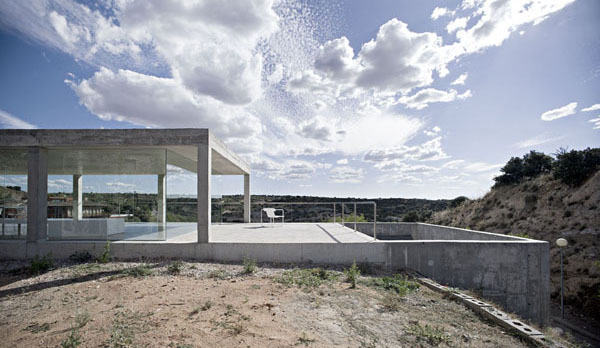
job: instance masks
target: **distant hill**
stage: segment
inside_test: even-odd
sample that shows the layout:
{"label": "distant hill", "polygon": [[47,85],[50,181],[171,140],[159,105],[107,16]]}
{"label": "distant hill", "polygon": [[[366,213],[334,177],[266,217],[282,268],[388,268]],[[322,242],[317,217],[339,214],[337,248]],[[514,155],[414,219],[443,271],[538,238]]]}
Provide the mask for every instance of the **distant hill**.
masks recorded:
{"label": "distant hill", "polygon": [[[368,201],[376,203],[377,209],[376,213],[378,222],[385,222],[404,221],[408,216],[420,220],[430,217],[432,213],[448,208],[451,201],[442,199],[434,200],[411,198],[390,198],[380,199],[344,198],[309,196],[275,195],[252,195],[253,209],[253,221],[257,221],[260,217],[260,209],[253,203],[264,202],[303,202],[322,203],[324,204],[308,205],[280,204],[276,207],[285,209],[286,222],[319,222],[326,221],[332,217],[333,209],[331,202],[363,202]],[[223,202],[232,205],[226,206],[227,214],[224,221],[236,222],[242,220],[242,206],[238,204],[244,199],[241,195],[225,195],[219,200],[213,199],[213,203]],[[362,216],[368,221],[373,221],[373,205],[361,204],[357,206],[357,214]],[[353,204],[345,204],[345,215],[352,214]],[[336,216],[341,215],[341,205],[337,204],[336,209]],[[213,221],[219,221],[214,215],[219,213],[213,205]]]}
{"label": "distant hill", "polygon": [[560,288],[560,263],[559,249],[555,244],[556,238],[563,237],[569,241],[569,246],[565,251],[565,271],[566,301],[571,304],[577,304],[590,315],[600,319],[600,170],[579,186],[570,186],[557,179],[551,174],[544,174],[513,185],[497,185],[481,199],[464,201],[456,207],[434,213],[429,222],[437,224],[505,234],[524,235],[536,239],[551,242],[551,278],[553,299],[558,299]]}

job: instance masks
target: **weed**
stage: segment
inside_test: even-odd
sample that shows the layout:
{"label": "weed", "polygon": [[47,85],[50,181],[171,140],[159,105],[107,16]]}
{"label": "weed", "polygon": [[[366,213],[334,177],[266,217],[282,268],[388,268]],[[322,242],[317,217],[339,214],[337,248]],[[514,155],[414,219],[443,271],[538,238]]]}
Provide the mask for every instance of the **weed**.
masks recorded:
{"label": "weed", "polygon": [[121,271],[121,275],[126,276],[135,277],[135,278],[148,276],[153,274],[151,273],[153,273],[149,266],[145,264],[142,264],[137,266],[125,269]]}
{"label": "weed", "polygon": [[284,271],[281,276],[275,279],[275,281],[289,286],[296,285],[299,287],[311,288],[315,288],[328,281],[336,280],[339,276],[334,272],[325,270],[321,268],[313,268],[311,269],[295,269]]}
{"label": "weed", "polygon": [[108,263],[111,259],[110,245],[110,241],[107,241],[104,247],[103,253],[98,257],[97,256],[97,261],[100,263]]}
{"label": "weed", "polygon": [[397,274],[393,276],[379,277],[368,278],[361,283],[363,283],[368,286],[388,291],[392,291],[401,297],[405,296],[406,294],[419,288],[421,286],[417,283],[409,280],[403,275]]}
{"label": "weed", "polygon": [[46,272],[50,270],[54,265],[54,261],[51,252],[41,258],[37,255],[35,255],[34,259],[30,261],[29,272],[32,275],[38,275]]}
{"label": "weed", "polygon": [[93,256],[87,251],[78,251],[70,255],[68,259],[73,263],[85,263],[89,262],[93,260]]}
{"label": "weed", "polygon": [[182,270],[184,265],[182,261],[177,260],[177,261],[172,262],[167,268],[167,272],[170,274],[176,275],[181,273]]}
{"label": "weed", "polygon": [[306,333],[303,332],[299,338],[298,336],[298,341],[296,345],[298,345],[302,344],[306,346],[307,346],[311,343],[315,342],[315,339],[312,339],[307,336]]}
{"label": "weed", "polygon": [[360,271],[357,266],[355,261],[349,269],[344,270],[344,274],[346,275],[346,282],[350,283],[351,284],[351,288],[356,288],[356,284],[359,276],[360,276]]}
{"label": "weed", "polygon": [[394,293],[387,292],[380,301],[384,311],[389,312],[395,312],[400,310],[403,304],[402,297]]}
{"label": "weed", "polygon": [[48,331],[50,328],[50,324],[48,323],[39,324],[37,323],[32,323],[22,330],[27,331],[28,331],[35,334],[36,333]]}
{"label": "weed", "polygon": [[427,325],[423,326],[417,322],[412,324],[412,326],[408,329],[408,333],[416,337],[417,342],[421,341],[425,341],[433,346],[437,346],[443,342],[448,344],[451,338],[440,328]]}
{"label": "weed", "polygon": [[75,317],[75,327],[76,329],[80,329],[84,327],[87,323],[91,321],[91,318],[88,312],[84,312],[79,314]]}
{"label": "weed", "polygon": [[81,341],[81,337],[77,330],[78,329],[73,328],[70,332],[69,336],[67,336],[67,338],[61,342],[61,348],[75,348],[80,346],[82,342]]}
{"label": "weed", "polygon": [[202,311],[206,311],[210,309],[213,305],[213,302],[209,300],[207,300],[203,305],[201,308]]}
{"label": "weed", "polygon": [[134,333],[132,327],[123,319],[124,313],[117,313],[117,317],[114,319],[109,340],[109,346],[112,348],[122,348],[131,346],[133,342]]}
{"label": "weed", "polygon": [[124,348],[133,346],[133,343],[136,331],[143,329],[147,322],[139,322],[145,317],[152,315],[152,311],[146,314],[138,312],[117,312],[114,319],[108,344],[108,347],[115,348]]}
{"label": "weed", "polygon": [[256,262],[254,259],[248,258],[245,257],[243,260],[243,267],[242,274],[253,274],[255,271],[256,273]]}
{"label": "weed", "polygon": [[229,273],[226,271],[222,269],[217,270],[211,271],[208,275],[209,278],[219,279],[220,280],[224,280],[230,277]]}

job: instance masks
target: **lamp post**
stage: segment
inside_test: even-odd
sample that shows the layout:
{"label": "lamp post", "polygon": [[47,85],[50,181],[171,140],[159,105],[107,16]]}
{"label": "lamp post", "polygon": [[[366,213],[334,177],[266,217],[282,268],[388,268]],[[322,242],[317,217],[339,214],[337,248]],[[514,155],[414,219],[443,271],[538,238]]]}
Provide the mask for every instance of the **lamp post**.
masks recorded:
{"label": "lamp post", "polygon": [[563,252],[564,248],[568,246],[568,242],[565,238],[560,238],[556,240],[557,247],[558,245],[560,249],[561,262],[560,260],[561,278],[561,318],[564,319],[564,283],[563,262]]}

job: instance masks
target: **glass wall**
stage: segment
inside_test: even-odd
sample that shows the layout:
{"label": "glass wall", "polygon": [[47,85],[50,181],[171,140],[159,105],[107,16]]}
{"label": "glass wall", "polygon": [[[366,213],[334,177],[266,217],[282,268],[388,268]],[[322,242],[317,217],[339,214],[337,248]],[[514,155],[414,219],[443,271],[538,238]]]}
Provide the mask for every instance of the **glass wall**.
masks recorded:
{"label": "glass wall", "polygon": [[27,150],[0,150],[0,239],[22,239],[26,237],[27,229]]}
{"label": "glass wall", "polygon": [[48,157],[48,240],[116,240],[139,241],[195,241],[197,237],[197,176],[195,172],[197,154],[194,148],[179,147],[173,150],[161,148],[85,149],[75,150],[71,149],[49,150]]}
{"label": "glass wall", "polygon": [[174,165],[169,164],[167,167],[167,198],[166,213],[168,237],[170,241],[187,242],[195,242],[197,239],[197,177],[196,173]]}
{"label": "glass wall", "polygon": [[154,241],[167,239],[165,214],[161,212],[165,202],[162,194],[166,188],[164,184],[166,177],[166,149],[154,148],[127,148],[123,149],[111,149],[49,150],[48,157],[48,240],[107,240]]}

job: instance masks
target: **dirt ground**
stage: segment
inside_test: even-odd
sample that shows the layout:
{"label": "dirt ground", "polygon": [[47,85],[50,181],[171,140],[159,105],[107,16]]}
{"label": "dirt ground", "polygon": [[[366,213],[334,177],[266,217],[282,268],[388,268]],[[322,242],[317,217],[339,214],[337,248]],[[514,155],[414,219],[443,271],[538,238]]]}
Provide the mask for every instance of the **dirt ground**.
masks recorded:
{"label": "dirt ground", "polygon": [[355,289],[351,288],[340,270],[308,272],[317,275],[318,284],[310,283],[313,279],[294,278],[300,273],[272,266],[258,267],[252,274],[243,274],[245,266],[206,263],[186,262],[173,266],[172,262],[147,263],[65,264],[35,278],[18,272],[27,264],[15,262],[2,262],[0,269],[0,347],[106,347],[291,347],[295,346],[326,347],[336,346],[349,347],[527,347],[519,339],[490,323],[485,322],[470,310],[424,287],[413,290],[404,295],[369,285],[370,277],[374,279],[382,275],[361,276]]}

